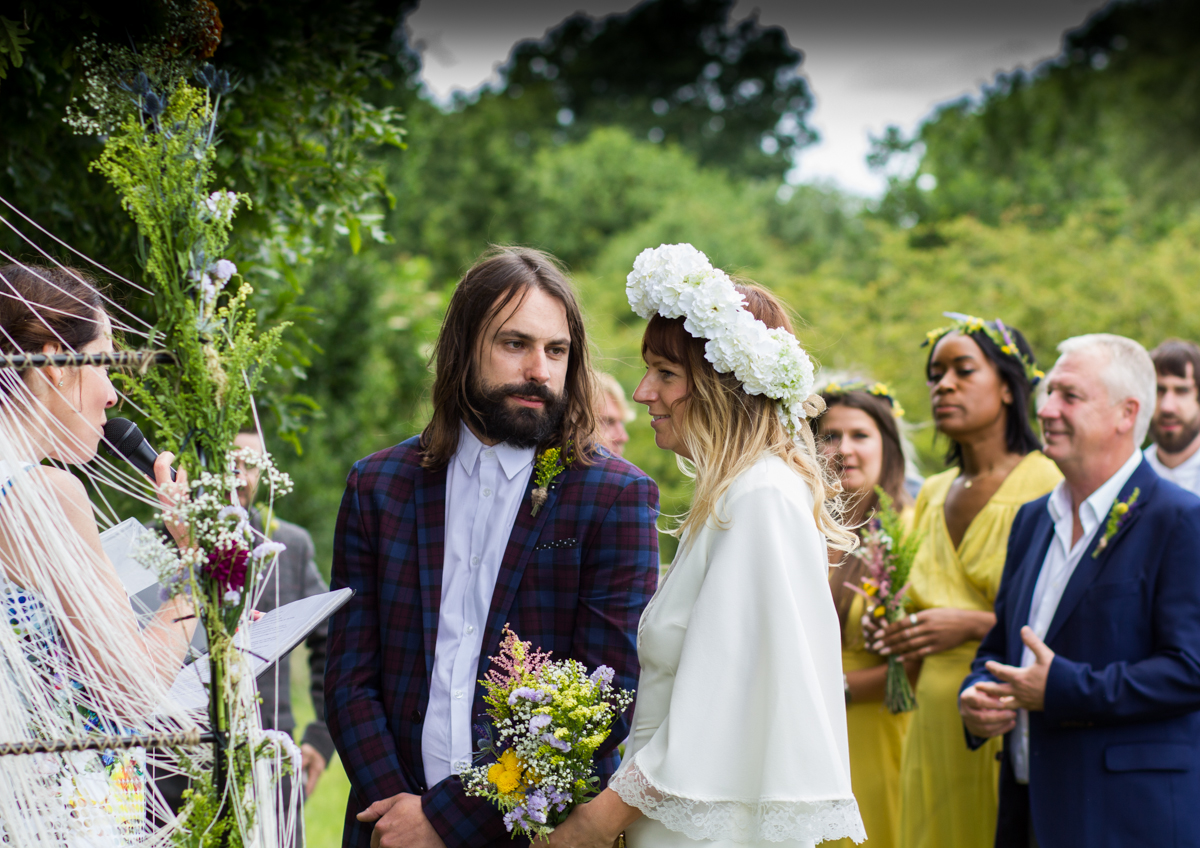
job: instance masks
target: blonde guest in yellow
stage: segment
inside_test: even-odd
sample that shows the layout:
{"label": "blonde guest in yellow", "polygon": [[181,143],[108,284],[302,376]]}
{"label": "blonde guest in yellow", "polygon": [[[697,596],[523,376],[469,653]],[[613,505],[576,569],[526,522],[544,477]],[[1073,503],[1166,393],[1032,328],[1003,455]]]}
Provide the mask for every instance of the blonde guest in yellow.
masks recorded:
{"label": "blonde guest in yellow", "polygon": [[949,438],[948,470],[928,479],[919,493],[913,523],[923,539],[913,567],[909,597],[918,611],[887,628],[871,646],[882,654],[922,660],[915,712],[905,741],[901,767],[900,844],[908,848],[993,848],[998,806],[998,738],[973,752],[967,748],[957,706],[958,691],[982,638],[995,623],[993,606],[1001,578],[1010,529],[1018,507],[1051,491],[1062,477],[1057,468],[1043,453],[1030,421],[1031,394],[1041,376],[1028,343],[1018,331],[1001,323],[950,313],[953,323],[927,334],[932,349],[925,368],[937,432]]}
{"label": "blonde guest in yellow", "polygon": [[[899,844],[900,791],[899,778],[903,742],[911,714],[894,715],[883,705],[886,677],[886,658],[867,650],[861,620],[865,611],[864,598],[848,587],[860,584],[864,566],[858,556],[831,551],[830,563],[841,566],[830,569],[830,585],[842,630],[842,652],[852,784],[871,848],[896,848]],[[862,527],[879,507],[876,486],[881,487],[909,522],[912,517],[912,499],[905,487],[905,464],[898,418],[904,412],[883,383],[828,383],[820,392],[828,409],[813,423],[816,436],[848,496],[846,519],[848,526]],[[838,848],[850,848],[852,841],[844,839],[832,844]]]}

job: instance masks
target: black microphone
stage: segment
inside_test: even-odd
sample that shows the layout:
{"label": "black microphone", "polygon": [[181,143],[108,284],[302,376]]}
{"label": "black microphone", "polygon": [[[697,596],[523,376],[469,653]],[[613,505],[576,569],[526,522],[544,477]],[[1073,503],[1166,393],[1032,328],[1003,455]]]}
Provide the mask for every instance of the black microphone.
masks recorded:
{"label": "black microphone", "polygon": [[[103,428],[104,437],[101,443],[107,453],[116,458],[124,459],[148,477],[154,480],[154,463],[159,454],[145,438],[136,424],[128,419],[120,418],[112,418],[107,421]],[[175,468],[170,468],[170,477],[173,482],[176,478]]]}

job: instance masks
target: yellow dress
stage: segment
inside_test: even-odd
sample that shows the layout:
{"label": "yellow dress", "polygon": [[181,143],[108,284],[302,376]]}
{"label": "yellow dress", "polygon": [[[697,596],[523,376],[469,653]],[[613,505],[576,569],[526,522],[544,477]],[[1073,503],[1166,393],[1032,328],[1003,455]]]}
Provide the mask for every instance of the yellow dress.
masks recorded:
{"label": "yellow dress", "polygon": [[[896,848],[899,844],[900,789],[899,778],[903,741],[912,713],[891,714],[881,701],[849,704],[847,716],[852,787],[868,837],[865,844],[873,848]],[[850,608],[842,634],[843,671],[847,673],[880,665],[887,660],[865,649],[861,621],[865,605],[864,598],[856,596]],[[831,843],[823,843],[821,848],[853,848],[854,843],[847,838]],[[830,580],[837,580],[839,569],[833,568]]]}
{"label": "yellow dress", "polygon": [[[901,771],[900,844],[905,848],[993,848],[997,818],[1000,738],[994,739],[972,753],[967,747],[957,704],[958,693],[980,643],[971,640],[954,649],[925,658],[916,692],[918,704],[904,744]],[[947,493],[959,471],[955,468],[929,478],[921,489],[916,506],[915,526],[924,539],[914,562],[909,596],[916,609],[943,607],[991,612],[1001,579],[1011,524],[1020,506],[1051,491],[1062,477],[1055,464],[1038,451],[1024,457],[968,527],[957,550],[950,539],[943,512]]]}

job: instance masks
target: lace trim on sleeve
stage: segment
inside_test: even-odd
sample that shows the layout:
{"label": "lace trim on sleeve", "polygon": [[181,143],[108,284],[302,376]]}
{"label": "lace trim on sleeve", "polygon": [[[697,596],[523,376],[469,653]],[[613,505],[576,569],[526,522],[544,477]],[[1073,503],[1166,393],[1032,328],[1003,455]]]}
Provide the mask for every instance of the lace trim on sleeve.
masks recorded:
{"label": "lace trim on sleeve", "polygon": [[672,795],[660,789],[640,770],[635,759],[615,774],[608,785],[626,803],[636,807],[645,815],[660,822],[670,830],[681,833],[693,840],[727,840],[742,843],[761,841],[780,842],[790,840],[813,843],[849,837],[856,843],[862,843],[867,836],[854,798],[813,801],[761,801],[754,803],[735,801],[706,801]]}

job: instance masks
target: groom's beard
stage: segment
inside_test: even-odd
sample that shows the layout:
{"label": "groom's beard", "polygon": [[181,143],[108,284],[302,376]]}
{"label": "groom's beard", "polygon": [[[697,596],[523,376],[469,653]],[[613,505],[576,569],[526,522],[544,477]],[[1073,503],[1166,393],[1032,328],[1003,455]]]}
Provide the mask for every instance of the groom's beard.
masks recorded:
{"label": "groom's beard", "polygon": [[[482,384],[475,379],[468,393],[470,404],[476,410],[475,423],[487,438],[522,448],[534,447],[548,440],[558,429],[565,413],[567,403],[566,394],[556,394],[544,385],[532,382],[493,386]],[[512,394],[541,399],[545,403],[541,409],[516,406],[509,398]]]}

